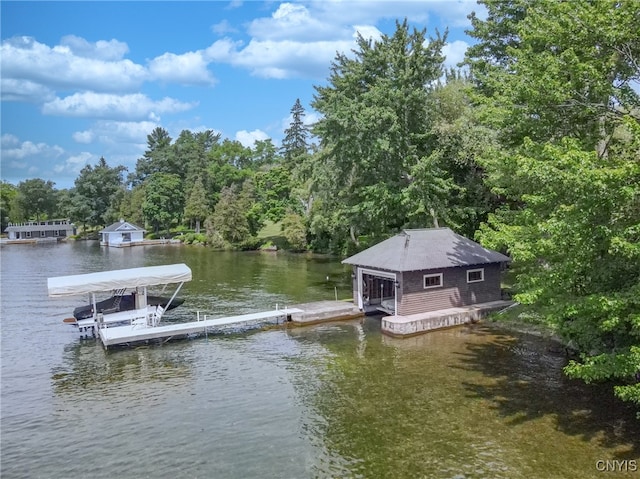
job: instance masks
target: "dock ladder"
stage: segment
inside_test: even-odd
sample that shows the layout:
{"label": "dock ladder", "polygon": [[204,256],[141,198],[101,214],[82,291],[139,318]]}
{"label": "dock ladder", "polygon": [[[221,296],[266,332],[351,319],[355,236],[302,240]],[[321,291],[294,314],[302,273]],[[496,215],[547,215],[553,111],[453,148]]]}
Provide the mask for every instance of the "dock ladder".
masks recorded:
{"label": "dock ladder", "polygon": [[126,288],[121,288],[123,289],[114,290],[114,294],[115,298],[114,302],[112,304],[111,308],[109,308],[109,311],[118,311],[122,298],[126,290]]}

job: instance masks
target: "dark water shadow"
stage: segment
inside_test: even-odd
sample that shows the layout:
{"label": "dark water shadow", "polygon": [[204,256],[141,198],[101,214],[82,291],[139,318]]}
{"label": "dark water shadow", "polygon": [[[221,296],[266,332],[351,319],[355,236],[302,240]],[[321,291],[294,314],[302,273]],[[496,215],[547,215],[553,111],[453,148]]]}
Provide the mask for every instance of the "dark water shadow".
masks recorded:
{"label": "dark water shadow", "polygon": [[617,450],[613,454],[618,459],[637,459],[640,455],[640,422],[633,407],[614,397],[611,384],[589,384],[566,377],[562,370],[567,361],[564,351],[550,340],[527,334],[507,331],[492,326],[478,325],[473,328],[476,335],[492,337],[485,340],[466,340],[464,352],[457,352],[456,363],[450,367],[483,373],[478,381],[462,383],[470,398],[483,398],[489,402],[491,408],[504,418],[509,425],[517,425],[545,417],[551,416],[557,430],[565,434],[578,437],[585,442],[594,441],[607,448]]}

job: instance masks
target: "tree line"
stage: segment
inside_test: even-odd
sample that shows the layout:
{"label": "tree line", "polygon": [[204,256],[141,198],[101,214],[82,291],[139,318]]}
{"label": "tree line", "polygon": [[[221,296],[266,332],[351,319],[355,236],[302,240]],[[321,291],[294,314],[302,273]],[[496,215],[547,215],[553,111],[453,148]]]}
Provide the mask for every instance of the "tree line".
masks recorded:
{"label": "tree line", "polygon": [[2,220],[57,214],[88,226],[100,226],[122,217],[160,231],[182,225],[204,230],[206,241],[217,246],[254,247],[256,234],[267,220],[281,224],[292,249],[350,254],[408,227],[446,226],[513,257],[514,296],[529,317],[550,327],[581,355],[566,367],[567,374],[588,381],[611,380],[619,397],[640,404],[640,140],[640,12],[635,1],[480,0],[489,14],[484,20],[472,14],[468,34],[477,41],[468,50],[461,70],[445,72],[443,50],[448,33],[427,37],[427,32],[397,21],[395,32],[376,41],[359,37],[352,55],[337,53],[325,84],[316,86],[312,106],[321,118],[308,128],[304,123],[305,111],[297,100],[292,109],[292,122],[279,149],[268,139],[248,148],[210,132],[183,132],[174,141],[162,127],[148,135],[148,149],[127,178],[123,167],[109,167],[105,160],[83,169],[71,190],[55,191],[51,182],[30,179],[15,186],[2,184]]}

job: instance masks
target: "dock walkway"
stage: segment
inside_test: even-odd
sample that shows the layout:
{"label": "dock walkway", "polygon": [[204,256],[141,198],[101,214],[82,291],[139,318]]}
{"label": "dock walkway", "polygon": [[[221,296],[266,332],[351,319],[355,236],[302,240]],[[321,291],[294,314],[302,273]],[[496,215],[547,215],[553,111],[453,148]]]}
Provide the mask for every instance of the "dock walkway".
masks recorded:
{"label": "dock walkway", "polygon": [[160,326],[148,327],[133,324],[129,325],[109,327],[99,329],[99,336],[105,347],[155,339],[164,339],[168,340],[175,336],[184,336],[192,334],[203,334],[212,329],[218,329],[226,327],[245,327],[257,325],[269,322],[283,322],[288,320],[292,314],[303,312],[295,308],[284,309],[212,319],[204,319],[191,322],[170,324]]}
{"label": "dock walkway", "polygon": [[[170,340],[175,337],[181,337],[223,329],[252,327],[264,324],[280,324],[285,322],[295,325],[305,325],[328,321],[350,319],[363,316],[362,312],[350,302],[342,301],[320,301],[295,305],[282,309],[219,318],[209,319],[204,315],[202,320],[199,313],[197,320],[192,322],[156,325],[149,321],[133,321],[129,324],[109,326],[105,320],[104,326],[97,329],[97,335],[105,347],[158,339]],[[144,317],[147,310],[138,310],[126,313],[132,318]],[[93,320],[88,320],[87,327],[94,325]],[[122,321],[122,317],[113,318]]]}

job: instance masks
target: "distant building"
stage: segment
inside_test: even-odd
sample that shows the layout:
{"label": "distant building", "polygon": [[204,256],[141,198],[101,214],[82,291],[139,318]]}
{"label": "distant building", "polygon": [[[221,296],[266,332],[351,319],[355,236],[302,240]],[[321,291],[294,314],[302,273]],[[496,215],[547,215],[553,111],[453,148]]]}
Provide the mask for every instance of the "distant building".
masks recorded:
{"label": "distant building", "polygon": [[144,234],[146,230],[121,219],[120,221],[113,224],[100,231],[100,245],[105,246],[113,246],[118,247],[131,246],[144,241]]}
{"label": "distant building", "polygon": [[63,239],[76,234],[76,229],[74,224],[68,219],[55,219],[44,221],[32,221],[21,223],[9,223],[5,231],[9,240],[52,241]]}
{"label": "distant building", "polygon": [[501,300],[501,272],[509,262],[510,258],[498,252],[486,249],[479,244],[455,233],[447,228],[409,229],[342,261],[353,266],[353,301],[364,312],[379,310],[397,316],[405,316],[428,312],[468,306]]}

